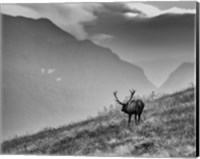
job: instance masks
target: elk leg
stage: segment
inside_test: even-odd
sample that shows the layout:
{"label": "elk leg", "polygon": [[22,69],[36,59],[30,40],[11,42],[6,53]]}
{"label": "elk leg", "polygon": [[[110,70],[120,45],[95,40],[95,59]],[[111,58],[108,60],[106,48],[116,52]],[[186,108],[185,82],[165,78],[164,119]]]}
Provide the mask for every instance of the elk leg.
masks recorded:
{"label": "elk leg", "polygon": [[129,126],[130,126],[131,116],[133,115],[129,114],[128,125]]}
{"label": "elk leg", "polygon": [[140,115],[139,113],[138,118],[138,124],[140,121],[141,113]]}
{"label": "elk leg", "polygon": [[135,123],[137,126],[137,114],[135,114]]}

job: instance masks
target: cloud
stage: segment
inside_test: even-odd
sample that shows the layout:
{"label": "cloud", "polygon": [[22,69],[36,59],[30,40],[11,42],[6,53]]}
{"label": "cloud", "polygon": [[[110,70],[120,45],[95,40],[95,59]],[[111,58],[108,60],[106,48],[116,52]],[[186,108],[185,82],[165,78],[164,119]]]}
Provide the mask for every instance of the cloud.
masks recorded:
{"label": "cloud", "polygon": [[84,23],[93,21],[97,19],[97,17],[94,13],[94,12],[102,7],[103,6],[99,3],[75,3],[77,4],[69,3],[52,4],[48,3],[50,4],[5,4],[1,5],[2,9],[2,13],[9,15],[16,16],[21,16],[33,18],[35,19],[40,18],[47,18],[51,20],[51,21],[62,29],[69,33],[70,33],[78,39],[81,40],[85,39],[89,36],[85,30],[83,25]]}
{"label": "cloud", "polygon": [[[151,5],[146,4],[142,3],[128,3],[126,4],[129,9],[133,11],[134,12],[129,12],[125,13],[125,15],[132,16],[131,13],[138,14],[138,16],[143,15],[150,17],[156,16],[160,11],[158,8]],[[139,11],[141,12],[138,12]]]}
{"label": "cloud", "polygon": [[62,77],[59,77],[55,79],[57,80],[55,81],[60,82],[62,79]]}
{"label": "cloud", "polygon": [[124,16],[128,18],[137,17],[144,17],[149,18],[165,14],[194,14],[196,13],[195,9],[187,9],[175,7],[173,7],[169,9],[164,10],[160,10],[160,9],[154,6],[148,4],[140,3],[126,3],[127,8],[131,10],[125,13],[124,12]]}
{"label": "cloud", "polygon": [[43,67],[41,70],[42,75],[43,74],[45,74],[45,69]]}
{"label": "cloud", "polygon": [[107,42],[113,39],[113,36],[112,35],[104,34],[97,34],[93,36],[89,39],[92,40],[95,44],[99,45],[103,42],[107,41]]}
{"label": "cloud", "polygon": [[54,70],[56,69],[52,68],[48,69],[42,68],[41,69],[41,74],[46,74],[44,73],[51,74],[56,71]]}
{"label": "cloud", "polygon": [[55,72],[55,69],[48,69],[47,73],[49,74],[53,74],[51,73]]}
{"label": "cloud", "polygon": [[1,11],[4,15],[5,14],[13,16],[19,16],[30,17],[36,19],[41,17],[41,15],[35,11],[31,9],[20,5],[14,4],[1,4]]}
{"label": "cloud", "polygon": [[196,10],[194,9],[186,9],[174,7],[171,8],[167,10],[162,11],[162,14],[172,13],[173,14],[195,14],[196,12]]}
{"label": "cloud", "polygon": [[130,12],[128,12],[123,14],[127,17],[133,18],[131,17],[137,17],[141,14]]}
{"label": "cloud", "polygon": [[47,18],[60,28],[67,32],[71,34],[79,40],[90,39],[94,41],[97,45],[103,41],[112,39],[111,35],[105,34],[97,34],[93,33],[93,37],[91,37],[85,29],[85,24],[93,23],[93,24],[97,23],[100,18],[103,18],[102,23],[107,23],[107,17],[114,17],[110,21],[114,18],[118,18],[118,20],[126,18],[143,17],[149,18],[164,14],[169,14],[167,13],[174,14],[195,13],[195,9],[186,9],[174,7],[168,9],[162,10],[152,5],[143,3],[137,3],[134,2],[130,3],[117,3],[113,4],[107,3],[61,3],[31,4],[2,4],[1,9],[2,13],[9,15],[16,16],[20,16],[29,17],[34,19],[43,18]]}

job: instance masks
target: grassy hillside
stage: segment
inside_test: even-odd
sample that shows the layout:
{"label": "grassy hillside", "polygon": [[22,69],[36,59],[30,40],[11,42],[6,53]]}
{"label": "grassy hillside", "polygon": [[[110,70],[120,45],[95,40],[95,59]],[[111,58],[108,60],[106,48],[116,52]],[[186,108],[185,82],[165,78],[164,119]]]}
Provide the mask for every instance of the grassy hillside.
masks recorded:
{"label": "grassy hillside", "polygon": [[46,154],[69,155],[109,156],[129,156],[152,157],[194,157],[196,152],[195,145],[196,138],[195,133],[195,110],[194,91],[191,87],[186,90],[169,95],[166,95],[158,99],[151,101],[145,101],[146,105],[142,116],[142,120],[139,125],[135,125],[133,118],[132,120],[130,129],[127,125],[127,115],[121,112],[119,106],[113,106],[102,111],[97,116],[78,123],[68,125],[57,128],[49,128],[35,134],[15,138],[11,140],[2,142],[2,152],[8,154]]}

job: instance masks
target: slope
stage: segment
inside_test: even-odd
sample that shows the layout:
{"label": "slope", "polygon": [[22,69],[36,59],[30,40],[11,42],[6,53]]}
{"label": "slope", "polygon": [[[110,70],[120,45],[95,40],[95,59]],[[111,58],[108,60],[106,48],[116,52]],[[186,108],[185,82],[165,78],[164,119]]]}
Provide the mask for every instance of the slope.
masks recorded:
{"label": "slope", "polygon": [[127,116],[119,110],[119,106],[113,107],[103,111],[96,117],[72,124],[56,128],[48,128],[35,134],[19,137],[6,141],[2,145],[2,152],[8,154],[36,154],[77,155],[100,156],[127,156],[150,157],[194,157],[196,151],[195,146],[196,142],[195,131],[195,120],[194,113],[196,104],[194,100],[194,88],[189,88],[185,90],[171,95],[166,95],[153,101],[145,101],[146,105],[142,117],[142,122],[136,126],[132,120],[131,128],[128,128],[127,123]]}

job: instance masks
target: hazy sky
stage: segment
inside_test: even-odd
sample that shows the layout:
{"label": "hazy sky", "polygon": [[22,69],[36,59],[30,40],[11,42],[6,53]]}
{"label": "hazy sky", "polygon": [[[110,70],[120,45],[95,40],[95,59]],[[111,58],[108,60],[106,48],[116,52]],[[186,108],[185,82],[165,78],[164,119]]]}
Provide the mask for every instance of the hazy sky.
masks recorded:
{"label": "hazy sky", "polygon": [[148,78],[157,86],[161,85],[166,79],[171,72],[183,62],[188,61],[192,61],[194,58],[194,24],[195,2],[170,2],[134,2],[128,3],[82,3],[38,4],[12,4],[2,6],[2,13],[16,16],[19,15],[36,19],[43,17],[49,19],[59,27],[68,32],[80,40],[89,39],[99,45],[107,47],[113,50],[120,58],[129,62],[134,63],[142,67]]}

